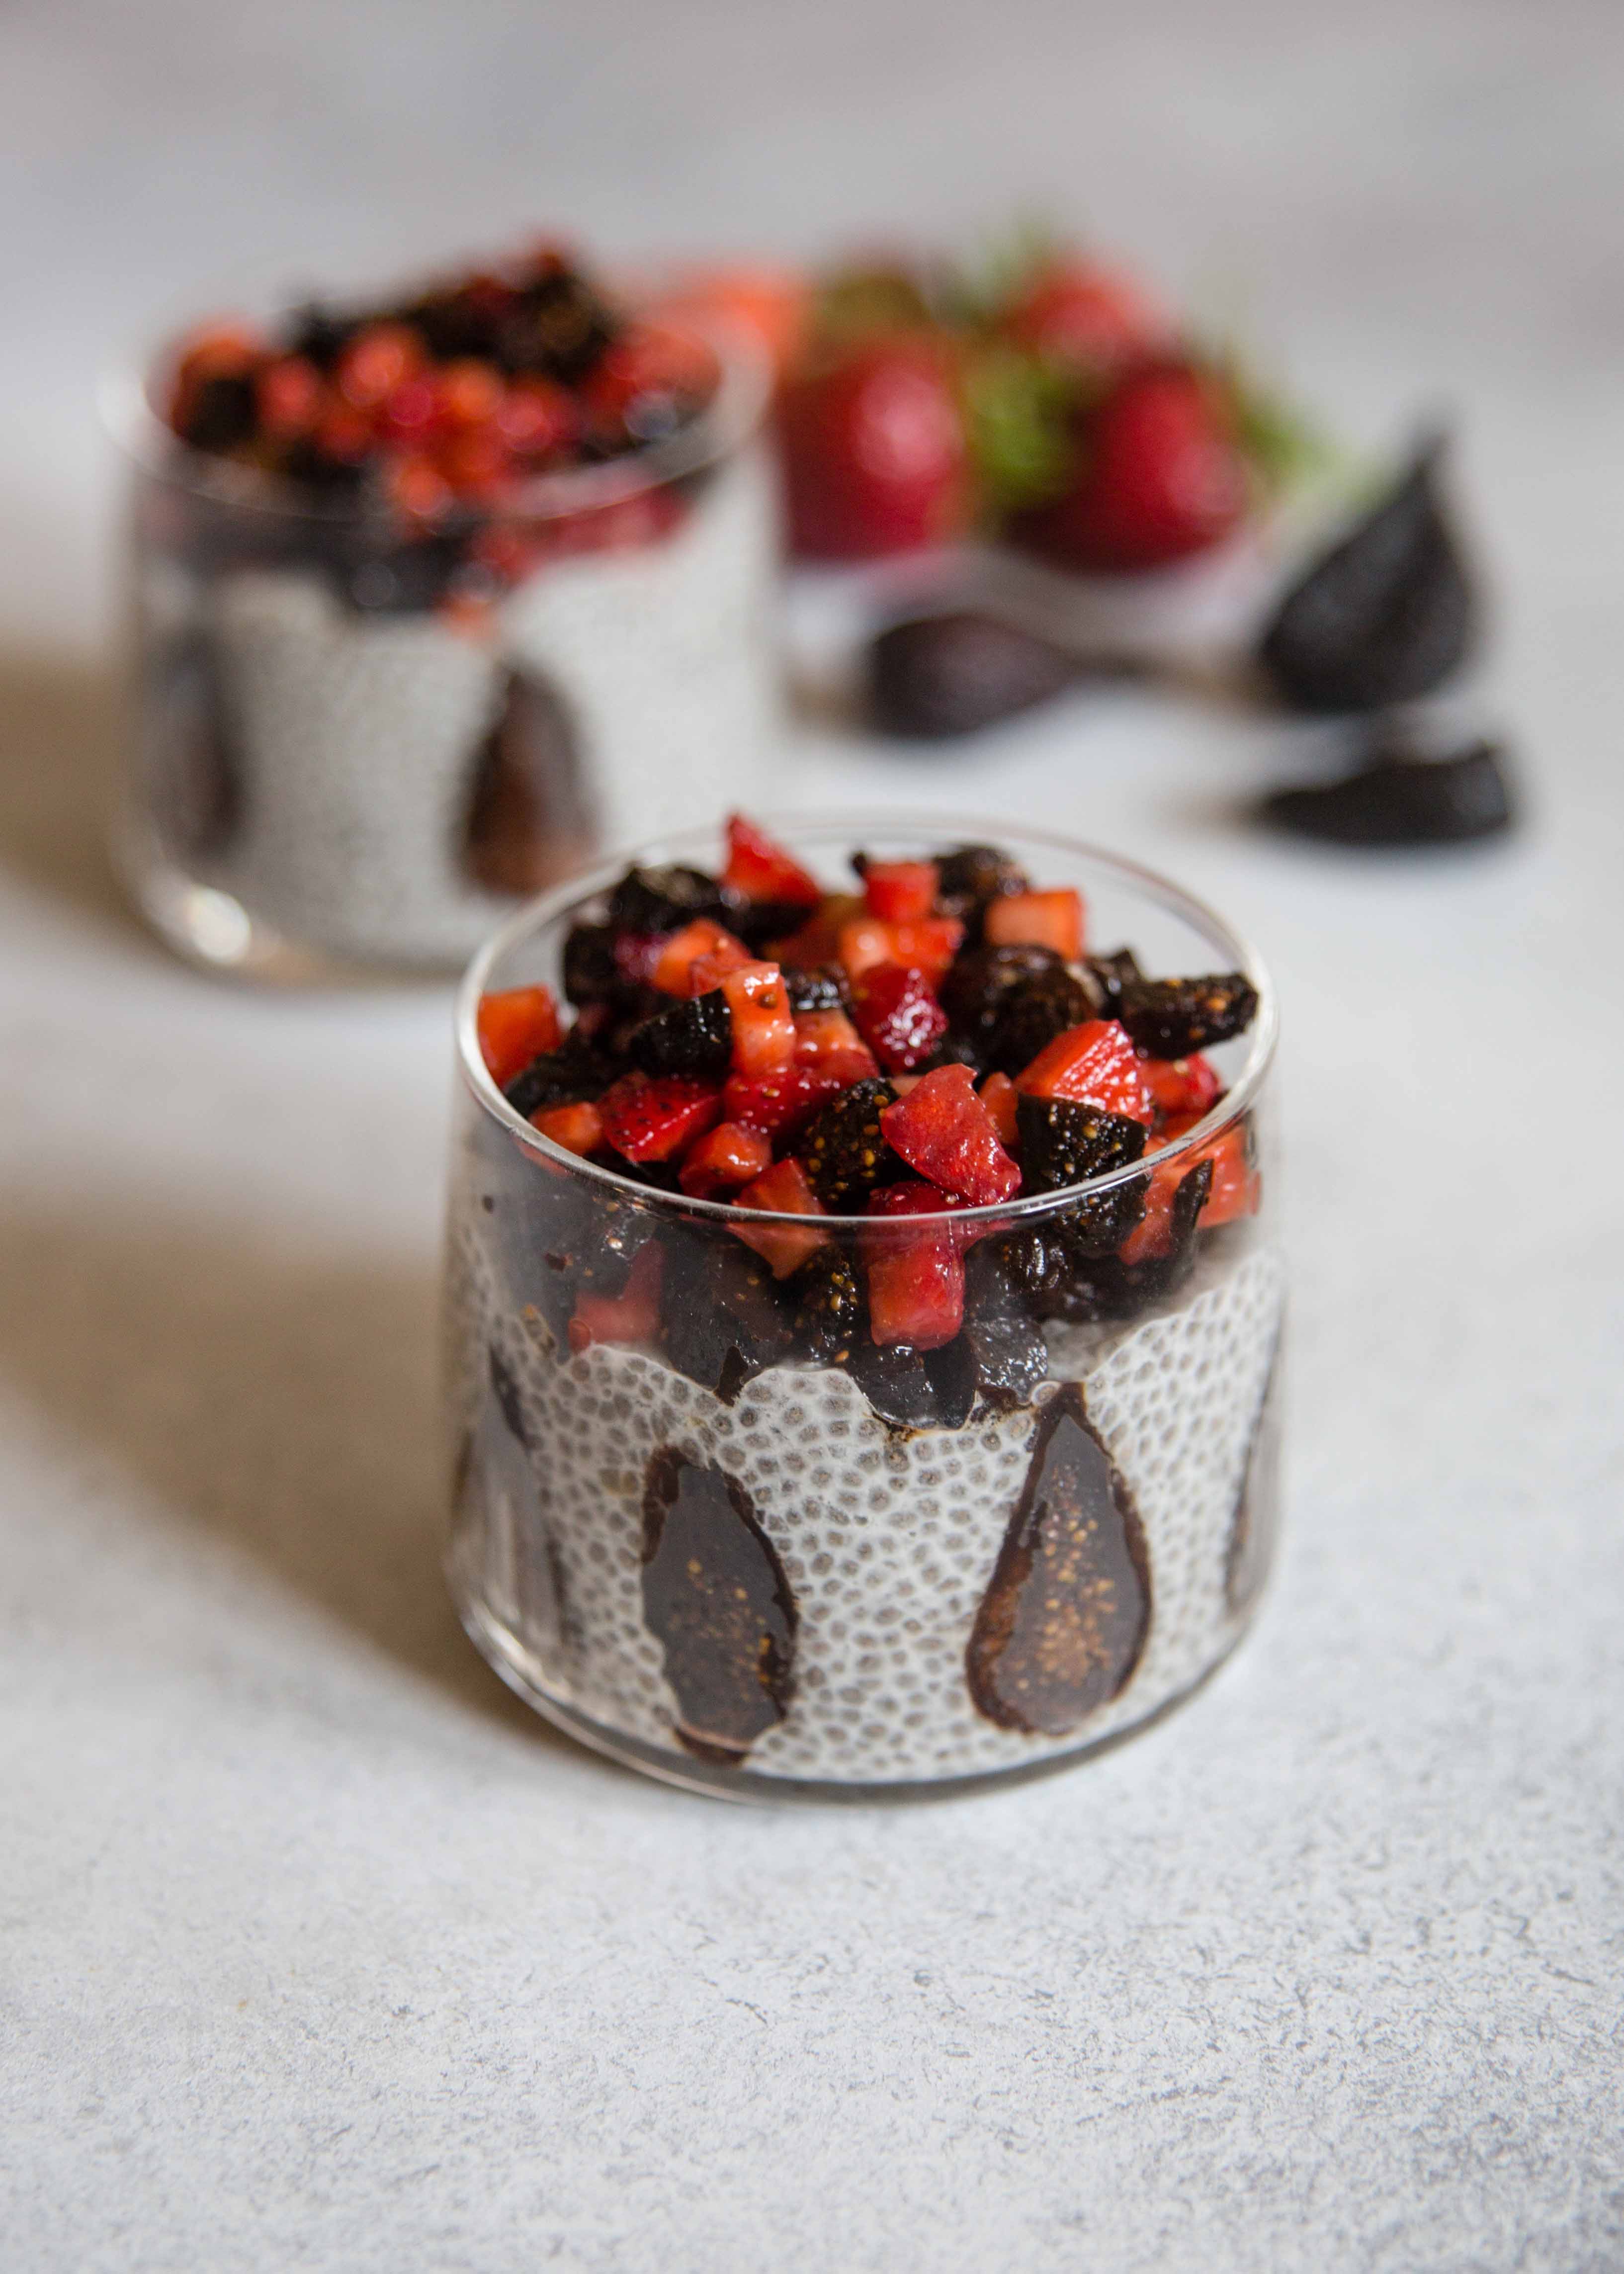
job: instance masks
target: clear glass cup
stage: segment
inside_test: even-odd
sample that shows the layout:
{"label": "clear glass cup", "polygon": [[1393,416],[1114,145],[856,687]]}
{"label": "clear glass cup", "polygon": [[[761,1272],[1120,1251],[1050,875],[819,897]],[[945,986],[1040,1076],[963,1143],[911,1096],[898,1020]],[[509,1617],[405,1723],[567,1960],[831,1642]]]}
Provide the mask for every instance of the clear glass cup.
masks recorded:
{"label": "clear glass cup", "polygon": [[[501,1676],[551,1721],[615,1758],[688,1788],[759,1798],[880,1799],[968,1788],[1073,1763],[1146,1725],[1201,1684],[1247,1629],[1275,1540],[1279,1356],[1284,1297],[1271,1127],[1275,998],[1255,954],[1217,915],[1152,872],[1080,844],[981,822],[863,816],[840,822],[780,820],[774,832],[831,888],[855,845],[892,859],[959,840],[1008,846],[1041,887],[1079,886],[1088,907],[1091,953],[1131,944],[1148,975],[1243,969],[1260,997],[1250,1032],[1210,1053],[1229,1088],[1205,1120],[1139,1163],[1061,1192],[907,1221],[778,1216],[659,1191],[560,1150],[514,1111],[483,1067],[475,1022],[485,990],[559,980],[564,936],[621,870],[620,861],[565,885],[520,913],[474,960],[458,1005],[460,1091],[450,1180],[445,1324],[453,1482],[449,1581],[468,1632]],[[947,1240],[966,1271],[965,1331],[942,1351],[896,1354],[828,1324],[823,1276],[922,1239]],[[1245,1208],[1208,1230],[1175,1196],[1173,1259],[1127,1269],[1112,1251],[1139,1215],[1147,1175],[1212,1205],[1209,1156],[1244,1177]],[[688,832],[643,848],[639,860],[705,862],[715,836]]]}
{"label": "clear glass cup", "polygon": [[107,418],[131,464],[130,749],[114,851],[135,900],[169,944],[207,967],[295,982],[373,966],[455,971],[521,900],[577,869],[598,849],[737,799],[780,726],[776,638],[777,493],[761,431],[768,381],[761,355],[735,335],[690,324],[696,350],[715,359],[717,388],[703,412],[675,435],[619,460],[539,478],[500,511],[470,508],[432,535],[410,538],[393,515],[319,500],[180,442],[154,412],[153,387],[132,378],[109,388]]}

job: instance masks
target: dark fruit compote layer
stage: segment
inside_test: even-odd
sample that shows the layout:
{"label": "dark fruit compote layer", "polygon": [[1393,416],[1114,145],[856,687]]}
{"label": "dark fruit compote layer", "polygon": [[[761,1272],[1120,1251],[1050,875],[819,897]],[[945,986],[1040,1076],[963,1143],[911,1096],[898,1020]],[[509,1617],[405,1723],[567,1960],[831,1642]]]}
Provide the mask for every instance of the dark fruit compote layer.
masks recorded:
{"label": "dark fruit compote layer", "polygon": [[[1242,972],[1151,978],[1127,947],[1093,953],[1079,892],[1045,887],[995,846],[965,845],[903,860],[853,856],[853,889],[831,892],[753,823],[733,816],[720,875],[688,866],[633,867],[567,937],[562,979],[573,1020],[544,985],[485,994],[477,1021],[485,1065],[513,1108],[563,1150],[665,1192],[763,1214],[702,1249],[703,1286],[692,1286],[685,1242],[666,1255],[644,1211],[597,1212],[585,1253],[549,1255],[553,1316],[576,1352],[599,1342],[642,1344],[726,1399],[763,1367],[785,1361],[845,1367],[883,1420],[896,1427],[959,1427],[976,1405],[1023,1406],[1049,1373],[1043,1325],[1126,1320],[1165,1299],[1191,1275],[1202,1238],[1257,1211],[1259,1185],[1244,1114],[1159,1160],[1222,1103],[1224,1086],[1207,1051],[1246,1032],[1259,999]],[[1066,1209],[1000,1221],[1003,1203],[1091,1186]],[[835,1218],[863,1222],[857,1240],[837,1238]]]}

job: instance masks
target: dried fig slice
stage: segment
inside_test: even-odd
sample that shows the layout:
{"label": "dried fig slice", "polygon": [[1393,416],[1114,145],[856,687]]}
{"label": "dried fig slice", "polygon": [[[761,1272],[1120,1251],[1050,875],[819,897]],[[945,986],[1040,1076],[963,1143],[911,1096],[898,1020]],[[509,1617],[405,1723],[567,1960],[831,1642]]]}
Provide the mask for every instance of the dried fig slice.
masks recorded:
{"label": "dried fig slice", "polygon": [[792,1696],[797,1615],[789,1582],[742,1487],[718,1468],[701,1465],[668,1445],[650,1459],[644,1490],[642,1591],[645,1621],[664,1648],[665,1676],[678,1699],[680,1742],[703,1758],[738,1761],[756,1738],[784,1718]]}
{"label": "dried fig slice", "polygon": [[1329,550],[1315,560],[1281,600],[1259,644],[1257,659],[1283,700],[1296,709],[1315,712],[1369,711],[1414,699],[1438,686],[1467,659],[1478,629],[1477,598],[1440,492],[1439,472],[1443,444],[1436,438],[1424,446],[1395,486]]}
{"label": "dried fig slice", "polygon": [[966,1655],[967,1683],[977,1711],[999,1726],[1032,1734],[1064,1736],[1124,1689],[1143,1653],[1151,1619],[1151,1582],[1143,1528],[1128,1487],[1089,1423],[1080,1385],[1071,1384],[1046,1407],[1027,1476],[976,1618]]}
{"label": "dried fig slice", "polygon": [[1057,695],[1079,675],[1079,663],[1069,652],[1004,621],[976,612],[960,611],[895,623],[876,637],[868,652],[869,704],[874,723],[883,733],[903,739],[944,739],[965,734],[1029,709]]}
{"label": "dried fig slice", "polygon": [[1507,831],[1515,820],[1515,806],[1499,746],[1485,740],[1443,757],[1424,758],[1390,750],[1356,772],[1327,783],[1282,787],[1264,799],[1261,816],[1274,826],[1334,844],[1375,848],[1468,842]]}
{"label": "dried fig slice", "polygon": [[505,681],[500,710],[475,761],[463,853],[466,870],[473,882],[494,892],[521,896],[541,890],[567,872],[590,848],[591,825],[575,731],[561,699],[548,684],[526,674],[510,671]]}

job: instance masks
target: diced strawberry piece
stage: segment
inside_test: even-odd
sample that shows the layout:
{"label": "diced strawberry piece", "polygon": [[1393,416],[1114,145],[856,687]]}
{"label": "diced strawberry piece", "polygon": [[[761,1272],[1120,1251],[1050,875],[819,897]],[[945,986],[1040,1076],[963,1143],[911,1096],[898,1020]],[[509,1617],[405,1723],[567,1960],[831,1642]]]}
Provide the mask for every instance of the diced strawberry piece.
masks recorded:
{"label": "diced strawberry piece", "polygon": [[[799,1162],[790,1157],[775,1164],[736,1194],[739,1206],[810,1217],[823,1216],[826,1212],[812,1189]],[[786,1277],[831,1237],[823,1226],[812,1224],[804,1228],[774,1224],[753,1228],[733,1225],[736,1235],[767,1261],[776,1279]]]}
{"label": "diced strawberry piece", "polygon": [[[1258,1210],[1260,1186],[1257,1171],[1248,1164],[1245,1125],[1237,1120],[1184,1159],[1185,1169],[1208,1158],[1214,1163],[1211,1193],[1199,1221],[1203,1228],[1215,1228]],[[1193,1112],[1169,1118],[1159,1141],[1171,1141],[1192,1129],[1202,1116]]]}
{"label": "diced strawberry piece", "polygon": [[928,1073],[908,1095],[882,1111],[880,1126],[891,1148],[935,1186],[974,1207],[987,1206],[1012,1197],[1021,1184],[1020,1169],[1003,1148],[991,1112],[977,1095],[969,1068],[953,1064]]}
{"label": "diced strawberry piece", "polygon": [[934,862],[868,862],[862,872],[868,911],[873,917],[885,922],[914,922],[929,917],[935,905],[938,888],[938,868]]}
{"label": "diced strawberry piece", "polygon": [[1018,1077],[1017,1089],[1029,1095],[1090,1103],[1151,1124],[1154,1113],[1140,1059],[1120,1021],[1092,1020],[1065,1031],[1045,1047]]}
{"label": "diced strawberry piece", "polygon": [[919,968],[887,964],[868,968],[855,984],[854,1015],[861,1033],[882,1066],[889,1072],[910,1072],[930,1058],[949,1026],[947,1016],[925,975]]}
{"label": "diced strawberry piece", "polygon": [[626,1344],[653,1341],[658,1331],[663,1253],[657,1241],[650,1241],[639,1251],[631,1266],[622,1292],[615,1298],[584,1291],[578,1296],[568,1329],[569,1348],[576,1354],[594,1343]]}
{"label": "diced strawberry piece", "polygon": [[[709,919],[701,917],[665,937],[653,963],[651,975],[655,988],[680,997],[701,993],[718,983],[715,973],[753,961],[748,950],[722,926]],[[698,985],[695,983],[695,966],[703,963],[708,967]]]}
{"label": "diced strawberry piece", "polygon": [[1154,1103],[1161,1115],[1203,1115],[1219,1097],[1222,1086],[1216,1070],[1203,1055],[1197,1053],[1173,1061],[1147,1058],[1141,1058],[1141,1073]]}
{"label": "diced strawberry piece", "polygon": [[[954,1339],[963,1324],[965,1295],[963,1258],[940,1192],[929,1183],[902,1183],[883,1187],[869,1197],[868,1214],[875,1223],[862,1233],[873,1341],[880,1345],[906,1345],[921,1351],[941,1347]],[[919,1219],[917,1223],[898,1224],[898,1219]]]}
{"label": "diced strawberry piece", "polygon": [[827,894],[819,907],[800,929],[784,939],[768,944],[766,952],[786,968],[811,968],[837,960],[840,932],[844,925],[862,915],[865,904],[860,897],[848,894]]}
{"label": "diced strawberry piece", "polygon": [[1001,1142],[1007,1149],[1017,1141],[1017,1091],[1014,1082],[1005,1073],[996,1072],[988,1075],[981,1085],[980,1095],[994,1122]]}
{"label": "diced strawberry piece", "polygon": [[537,985],[490,992],[481,998],[477,1014],[478,1043],[486,1068],[499,1088],[505,1087],[537,1057],[557,1047],[562,1034],[556,1002],[548,987]]}
{"label": "diced strawberry piece", "polygon": [[597,1105],[584,1101],[549,1108],[530,1117],[533,1126],[565,1149],[583,1157],[594,1154],[605,1141],[602,1117]]}
{"label": "diced strawberry piece", "polygon": [[[710,983],[719,986],[726,999],[731,1016],[733,1070],[748,1079],[763,1079],[784,1070],[794,1058],[798,1035],[779,967],[772,962],[749,961],[716,973]],[[695,967],[695,979],[711,975],[710,957]]]}
{"label": "diced strawberry piece", "polygon": [[816,879],[784,848],[741,815],[733,814],[726,821],[728,855],[722,881],[752,902],[816,907],[823,899],[823,890]]}
{"label": "diced strawberry piece", "polygon": [[635,1072],[615,1082],[598,1102],[606,1142],[628,1158],[641,1163],[670,1160],[722,1117],[722,1096],[718,1088],[680,1076],[652,1078]]}
{"label": "diced strawberry piece", "polygon": [[771,1138],[758,1129],[726,1119],[694,1143],[684,1161],[678,1178],[682,1192],[697,1198],[715,1198],[735,1191],[756,1178],[772,1164]]}
{"label": "diced strawberry piece", "polygon": [[726,1118],[776,1139],[797,1134],[826,1103],[851,1085],[844,1074],[824,1065],[791,1066],[779,1073],[759,1080],[730,1075],[724,1090],[724,1109]]}
{"label": "diced strawberry piece", "polygon": [[983,935],[989,945],[1001,945],[1030,944],[1049,947],[1068,961],[1082,955],[1085,938],[1085,910],[1080,894],[1072,889],[1008,894],[994,898],[986,909]]}
{"label": "diced strawberry piece", "polygon": [[962,943],[965,927],[958,919],[928,918],[915,922],[889,923],[869,917],[843,923],[839,929],[838,954],[852,980],[877,965],[888,963],[921,969],[933,986],[943,977]]}
{"label": "diced strawberry piece", "polygon": [[[1118,1252],[1124,1261],[1132,1264],[1166,1254],[1171,1243],[1171,1208],[1180,1183],[1204,1160],[1212,1161],[1214,1172],[1210,1193],[1197,1222],[1201,1229],[1214,1229],[1258,1210],[1260,1181],[1247,1163],[1244,1128],[1236,1122],[1207,1144],[1154,1170],[1146,1195],[1146,1215]],[[1162,1134],[1162,1142],[1183,1135],[1202,1117],[1193,1112],[1172,1118]]]}
{"label": "diced strawberry piece", "polygon": [[878,1070],[876,1061],[846,1013],[838,1010],[795,1013],[796,1041],[794,1064],[824,1073],[838,1074],[846,1088],[875,1075]]}

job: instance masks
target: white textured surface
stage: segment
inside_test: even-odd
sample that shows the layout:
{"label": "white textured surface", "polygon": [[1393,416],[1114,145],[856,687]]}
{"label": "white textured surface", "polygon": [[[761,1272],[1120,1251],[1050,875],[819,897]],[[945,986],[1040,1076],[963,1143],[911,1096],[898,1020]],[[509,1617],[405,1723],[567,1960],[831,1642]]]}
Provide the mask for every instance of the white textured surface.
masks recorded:
{"label": "white textured surface", "polygon": [[[549,9],[283,6],[11,6],[0,31],[8,325],[0,335],[0,2254],[9,2274],[258,2270],[842,2268],[1605,2274],[1624,2257],[1620,2063],[1622,1187],[1604,1156],[1624,1109],[1617,1053],[1624,465],[1616,262],[1624,23],[1602,4],[1146,5],[746,7]],[[122,922],[90,844],[109,731],[88,598],[113,491],[89,430],[90,373],[159,304],[246,258],[287,270],[490,236],[517,212],[569,212],[611,241],[811,243],[840,224],[966,219],[1049,195],[1172,277],[1248,278],[1259,322],[1345,428],[1380,435],[1440,399],[1464,409],[1464,472],[1502,595],[1492,697],[1527,752],[1532,821],[1516,845],[1464,861],[1347,864],[1230,828],[1226,802],[1296,745],[1289,731],[1125,696],[1026,722],[939,766],[853,757],[819,733],[786,794],[938,795],[1086,828],[1184,875],[1259,936],[1282,978],[1293,1314],[1284,1567],[1250,1644],[1189,1713],[1076,1776],[942,1808],[866,1816],[731,1812],[605,1770],[511,1706],[456,1632],[436,1573],[434,1267],[449,1052],[443,994],[249,1001],[177,969]],[[1538,1119],[1495,1099],[1507,1065]]]}

